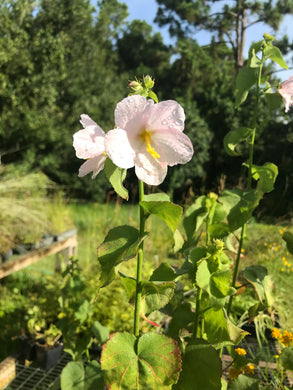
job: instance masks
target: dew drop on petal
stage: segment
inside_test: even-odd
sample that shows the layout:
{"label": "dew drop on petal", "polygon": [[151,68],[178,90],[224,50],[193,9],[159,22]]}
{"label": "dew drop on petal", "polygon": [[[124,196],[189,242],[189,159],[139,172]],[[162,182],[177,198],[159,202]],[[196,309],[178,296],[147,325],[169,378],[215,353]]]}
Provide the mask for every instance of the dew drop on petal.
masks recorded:
{"label": "dew drop on petal", "polygon": [[183,121],[179,119],[178,119],[175,121],[175,125],[178,126],[182,126],[183,125]]}
{"label": "dew drop on petal", "polygon": [[160,123],[163,125],[167,125],[168,121],[167,123],[167,120],[164,120]]}
{"label": "dew drop on petal", "polygon": [[169,128],[173,128],[174,126],[174,124],[172,122],[169,126]]}
{"label": "dew drop on petal", "polygon": [[169,115],[167,119],[170,120],[173,118],[170,116]]}
{"label": "dew drop on petal", "polygon": [[179,110],[178,109],[174,109],[172,113],[173,116],[175,117],[179,115]]}

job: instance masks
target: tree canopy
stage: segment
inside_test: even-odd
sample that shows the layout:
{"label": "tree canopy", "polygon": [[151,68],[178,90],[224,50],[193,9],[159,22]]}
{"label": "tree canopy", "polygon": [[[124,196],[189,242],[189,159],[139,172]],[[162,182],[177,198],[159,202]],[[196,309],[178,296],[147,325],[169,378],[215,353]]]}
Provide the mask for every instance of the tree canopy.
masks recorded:
{"label": "tree canopy", "polygon": [[[169,170],[167,180],[161,187],[178,199],[210,190],[217,191],[225,176],[227,187],[237,181],[242,162],[226,156],[222,146],[223,138],[227,132],[249,117],[253,103],[249,101],[240,109],[235,108],[234,86],[236,75],[245,62],[243,51],[246,30],[252,25],[261,21],[277,30],[284,15],[293,11],[293,0],[261,1],[236,0],[231,2],[195,0],[178,1],[158,0],[158,12],[156,20],[160,25],[169,26],[170,32],[178,39],[173,47],[166,45],[161,35],[144,21],[134,20],[129,23],[127,6],[117,0],[102,0],[95,6],[88,0],[11,0],[3,0],[0,5],[0,155],[3,165],[11,163],[25,165],[29,170],[40,169],[64,188],[68,196],[102,201],[111,195],[110,186],[102,173],[94,181],[90,177],[78,178],[77,174],[81,161],[76,158],[72,146],[72,135],[82,127],[78,122],[81,114],[87,114],[106,131],[114,128],[114,106],[129,93],[127,86],[130,80],[148,74],[155,78],[155,91],[160,99],[175,99],[184,107],[186,115],[186,133],[194,143],[195,155],[187,166],[177,166]],[[291,146],[290,128],[282,118],[283,112],[275,112],[271,118],[264,105],[259,117],[264,119],[263,136],[258,148],[258,159],[262,159],[268,150],[280,160],[280,150]],[[288,168],[293,159],[289,155],[280,162],[284,169],[277,185],[281,194],[293,174]],[[210,32],[211,42],[202,48],[196,40],[196,33],[200,29]],[[285,54],[293,45],[285,35],[280,46]],[[135,187],[135,177],[130,170],[125,184],[130,188]],[[287,135],[272,142],[272,135],[276,130]],[[283,213],[288,204],[284,194],[284,202]]]}

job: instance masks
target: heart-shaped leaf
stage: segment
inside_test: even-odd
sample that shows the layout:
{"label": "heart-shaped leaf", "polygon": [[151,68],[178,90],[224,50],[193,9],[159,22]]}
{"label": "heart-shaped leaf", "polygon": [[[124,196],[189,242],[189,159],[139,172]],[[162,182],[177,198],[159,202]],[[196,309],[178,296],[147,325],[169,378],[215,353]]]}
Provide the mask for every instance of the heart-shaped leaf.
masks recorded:
{"label": "heart-shaped leaf", "polygon": [[123,261],[125,261],[135,257],[138,251],[138,248],[141,242],[145,237],[140,237],[138,230],[133,227],[126,225],[122,226],[119,226],[111,230],[110,230],[103,243],[97,248],[98,259],[101,265],[100,286],[104,286],[112,281],[115,275],[114,268]]}
{"label": "heart-shaped leaf", "polygon": [[278,168],[275,164],[267,162],[262,166],[253,165],[252,168],[252,176],[257,182],[258,180],[258,189],[264,193],[266,193],[271,192],[274,188],[274,184],[278,174]]}
{"label": "heart-shaped leaf", "polygon": [[243,127],[228,132],[224,138],[224,142],[223,140],[225,151],[231,156],[238,156],[242,153],[238,150],[239,144],[247,140],[251,135],[253,131],[254,130],[249,128]]}
{"label": "heart-shaped leaf", "polygon": [[286,69],[288,69],[288,67],[285,61],[279,48],[278,48],[271,43],[266,45],[263,51],[264,55],[269,58],[273,61],[275,62],[283,68]]}
{"label": "heart-shaped leaf", "polygon": [[239,343],[248,333],[240,328],[234,325],[228,318],[224,310],[224,309],[211,308],[204,313],[205,327],[209,343],[213,344],[214,347],[218,349],[228,345],[233,345]]}
{"label": "heart-shaped leaf", "polygon": [[[147,213],[155,215],[161,219],[166,223],[173,233],[174,233],[180,221],[182,213],[182,208],[169,201],[163,200],[149,200],[152,199],[165,199],[167,195],[163,194],[153,194],[157,196],[150,198],[150,196],[145,196],[143,201],[140,202],[140,204]],[[165,195],[165,197],[162,196]]]}
{"label": "heart-shaped leaf", "polygon": [[242,68],[239,72],[237,76],[236,83],[236,106],[238,106],[242,104],[246,99],[248,95],[248,93],[250,89],[257,81],[257,68],[251,68],[246,66]]}
{"label": "heart-shaped leaf", "polygon": [[[147,315],[156,310],[163,308],[171,299],[173,295],[175,287],[175,282],[171,281],[142,281],[141,284],[142,295],[141,306],[141,315]],[[132,278],[127,277],[120,273],[121,278],[122,276],[122,281],[132,304],[134,300],[136,288],[136,280]]]}
{"label": "heart-shaped leaf", "polygon": [[251,216],[254,210],[257,206],[262,196],[261,192],[256,190],[252,190],[246,191],[236,189],[234,190],[227,190],[223,191],[219,199],[228,213],[228,220],[230,231],[234,231],[246,223]]}
{"label": "heart-shaped leaf", "polygon": [[176,390],[217,390],[221,389],[221,370],[222,372],[221,360],[216,350],[204,340],[200,339],[190,341],[186,348],[183,360],[182,371],[178,383],[175,387]]}
{"label": "heart-shaped leaf", "polygon": [[145,334],[138,339],[133,335],[125,332],[123,333],[117,333],[111,336],[109,341],[104,345],[101,357],[101,366],[106,383],[112,390],[149,389],[164,390],[171,389],[172,385],[177,382],[181,368],[181,360],[180,351],[175,340],[163,335],[152,333]]}

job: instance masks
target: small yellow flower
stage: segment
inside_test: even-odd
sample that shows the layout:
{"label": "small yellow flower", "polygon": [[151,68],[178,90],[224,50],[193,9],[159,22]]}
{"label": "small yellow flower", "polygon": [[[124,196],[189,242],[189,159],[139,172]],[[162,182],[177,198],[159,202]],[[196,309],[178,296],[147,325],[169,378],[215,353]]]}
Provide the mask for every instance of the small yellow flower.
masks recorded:
{"label": "small yellow flower", "polygon": [[282,335],[281,331],[277,328],[273,328],[271,333],[273,338],[278,339],[279,339],[283,336]]}
{"label": "small yellow flower", "polygon": [[236,367],[231,367],[229,370],[229,379],[232,380],[236,379],[242,372],[242,370],[240,369],[234,368]]}
{"label": "small yellow flower", "polygon": [[245,252],[244,248],[241,248],[241,253],[244,253]]}
{"label": "small yellow flower", "polygon": [[281,272],[284,272],[284,268],[281,268]]}
{"label": "small yellow flower", "polygon": [[274,358],[277,359],[279,358],[279,355],[274,355]]}
{"label": "small yellow flower", "polygon": [[254,374],[254,364],[250,363],[247,364],[247,365],[243,367],[243,373],[246,374]]}
{"label": "small yellow flower", "polygon": [[280,342],[283,346],[287,347],[291,345],[293,341],[293,335],[292,333],[285,330],[284,330],[283,334],[280,340]]}
{"label": "small yellow flower", "polygon": [[238,355],[243,356],[247,355],[246,354],[246,351],[242,348],[236,348],[235,351]]}

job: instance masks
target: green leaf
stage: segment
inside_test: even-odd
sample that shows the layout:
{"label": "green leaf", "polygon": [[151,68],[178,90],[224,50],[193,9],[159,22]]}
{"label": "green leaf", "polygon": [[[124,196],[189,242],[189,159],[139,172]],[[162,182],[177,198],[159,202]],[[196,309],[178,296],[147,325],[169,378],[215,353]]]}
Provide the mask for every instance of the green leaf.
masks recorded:
{"label": "green leaf", "polygon": [[148,97],[152,99],[157,103],[158,103],[158,98],[156,94],[152,91],[149,91],[148,93]]}
{"label": "green leaf", "polygon": [[260,380],[250,377],[241,374],[235,379],[229,382],[228,389],[229,390],[259,390]]}
{"label": "green leaf", "polygon": [[279,358],[284,369],[287,370],[292,370],[293,372],[293,347],[287,347],[282,350],[282,353],[281,353]]}
{"label": "green leaf", "polygon": [[[149,213],[157,216],[165,222],[169,227],[173,233],[174,233],[181,219],[182,211],[181,207],[171,202],[158,200],[153,201],[149,201],[150,198],[146,196],[143,201],[140,202],[140,205]],[[159,195],[158,193],[153,195]]]}
{"label": "green leaf", "polygon": [[226,152],[231,156],[238,156],[242,153],[239,152],[239,144],[242,142],[246,141],[251,135],[253,131],[254,130],[249,128],[243,127],[242,127],[235,130],[228,132],[224,138],[224,147]]}
{"label": "green leaf", "polygon": [[285,242],[286,242],[288,251],[292,254],[293,254],[293,234],[289,232],[285,232],[282,237]]}
{"label": "green leaf", "polygon": [[184,238],[181,233],[178,229],[176,229],[173,235],[174,242],[174,246],[173,249],[174,253],[176,253],[181,250],[184,244]]}
{"label": "green leaf", "polygon": [[275,62],[283,68],[286,69],[288,69],[288,67],[285,61],[279,48],[275,46],[272,45],[272,42],[271,44],[267,44],[264,49],[263,52],[265,56]]}
{"label": "green leaf", "polygon": [[105,381],[111,390],[148,389],[164,390],[171,389],[172,385],[177,382],[181,366],[181,362],[180,351],[176,342],[167,336],[154,333],[149,333],[145,334],[138,339],[133,335],[125,332],[123,333],[117,333],[111,336],[109,341],[104,345],[101,357],[101,367],[104,374]]}
{"label": "green leaf", "polygon": [[260,301],[263,302],[267,299],[267,293],[271,294],[269,290],[271,286],[270,286],[269,280],[270,282],[270,277],[267,270],[264,266],[258,265],[253,265],[245,268],[243,272],[243,276],[252,284],[258,296]]}
{"label": "green leaf", "polygon": [[128,192],[123,185],[123,181],[125,180],[127,172],[127,170],[116,166],[112,161],[111,159],[107,158],[105,162],[105,168],[104,166],[105,173],[107,177],[114,189],[117,194],[121,197],[127,201],[129,197]]}
{"label": "green leaf", "polygon": [[219,223],[215,224],[212,224],[208,226],[208,231],[210,235],[210,238],[223,238],[227,236],[228,235],[230,231],[229,226],[225,223]]}
{"label": "green leaf", "polygon": [[209,270],[207,261],[205,260],[203,260],[198,266],[198,268],[196,274],[196,282],[198,286],[199,287],[204,290],[211,296],[210,283],[211,274]]}
{"label": "green leaf", "polygon": [[172,316],[167,332],[168,335],[175,338],[179,336],[178,335],[181,329],[186,328],[194,321],[194,312],[192,312],[190,304],[186,302],[184,302],[178,306]]}
{"label": "green leaf", "polygon": [[236,106],[238,106],[242,104],[246,99],[249,91],[252,86],[257,83],[257,69],[248,67],[247,66],[242,68],[239,72],[237,76],[236,83]]}
{"label": "green leaf", "polygon": [[92,330],[94,335],[98,341],[101,345],[105,343],[109,338],[109,329],[105,326],[103,326],[100,322],[96,321],[93,323]]}
{"label": "green leaf", "polygon": [[222,298],[236,293],[235,289],[231,287],[231,273],[229,269],[225,270],[221,270],[214,272],[211,276],[210,284],[211,286],[211,293],[218,298]]}
{"label": "green leaf", "polygon": [[[154,311],[162,308],[169,302],[173,295],[175,287],[175,283],[171,281],[142,281],[141,286],[142,293],[141,304],[141,314],[147,315]],[[121,278],[122,276],[122,281],[132,304],[134,301],[136,290],[136,280],[132,278],[127,277],[120,273]]]}
{"label": "green leaf", "polygon": [[79,361],[75,361],[77,362],[71,362],[67,363],[67,364],[62,371],[61,376],[61,386],[62,390],[84,390],[84,375],[85,377],[83,362]]}
{"label": "green leaf", "polygon": [[125,261],[135,257],[138,251],[138,248],[141,242],[145,237],[140,237],[138,230],[133,227],[126,225],[123,226],[119,226],[111,230],[110,230],[103,243],[97,248],[98,259],[101,265],[100,286],[104,287],[105,285],[110,283],[113,279],[115,275],[114,268],[123,261]]}
{"label": "green leaf", "polygon": [[86,365],[85,372],[84,390],[105,390],[105,385],[103,375],[100,364],[97,361],[93,360],[95,361],[91,361]]}
{"label": "green leaf", "polygon": [[142,309],[143,313],[147,315],[156,310],[163,308],[171,299],[173,295],[176,286],[175,282],[170,281],[162,282],[150,282],[142,282]]}
{"label": "green leaf", "polygon": [[261,58],[260,60],[256,55],[254,48],[253,48],[251,52],[250,61],[249,66],[252,68],[259,68],[262,64]]}
{"label": "green leaf", "polygon": [[170,202],[170,198],[167,194],[163,192],[158,192],[160,193],[153,193],[148,195],[144,195],[144,201],[151,202]]}
{"label": "green leaf", "polygon": [[278,109],[281,105],[283,101],[281,96],[278,92],[274,93],[270,92],[265,92],[265,96],[268,106],[271,111]]}
{"label": "green leaf", "polygon": [[153,271],[153,273],[150,278],[150,281],[172,281],[177,277],[176,273],[172,267],[167,263],[161,263],[158,268]]}
{"label": "green leaf", "polygon": [[77,310],[75,311],[74,316],[80,323],[82,323],[86,321],[91,308],[89,302],[87,301],[89,300],[83,299]]}
{"label": "green leaf", "polygon": [[176,390],[219,390],[221,387],[221,360],[216,350],[204,340],[200,339],[196,339],[191,341],[187,346],[185,352],[182,365],[182,371],[178,383],[175,387]]}
{"label": "green leaf", "polygon": [[249,333],[234,325],[228,318],[224,310],[225,309],[211,308],[209,310],[205,311],[204,315],[205,325],[205,331],[207,335],[208,341],[210,343],[217,349],[230,345],[237,344]]}
{"label": "green leaf", "polygon": [[274,188],[274,184],[278,174],[278,168],[275,164],[267,162],[262,166],[253,165],[252,168],[252,178],[259,182],[257,188],[258,186],[259,191],[264,192],[262,193],[267,193],[271,192]]}
{"label": "green leaf", "polygon": [[186,233],[187,239],[190,242],[194,239],[195,233],[200,227],[204,221],[208,214],[208,210],[207,207],[203,207],[196,202],[196,203],[189,207],[183,220],[183,225]]}
{"label": "green leaf", "polygon": [[258,205],[262,195],[259,191],[253,190],[245,191],[236,189],[234,190],[224,190],[221,195],[219,199],[228,213],[228,218],[227,216],[229,227],[231,232],[241,227],[244,223],[248,221],[257,205]]}

